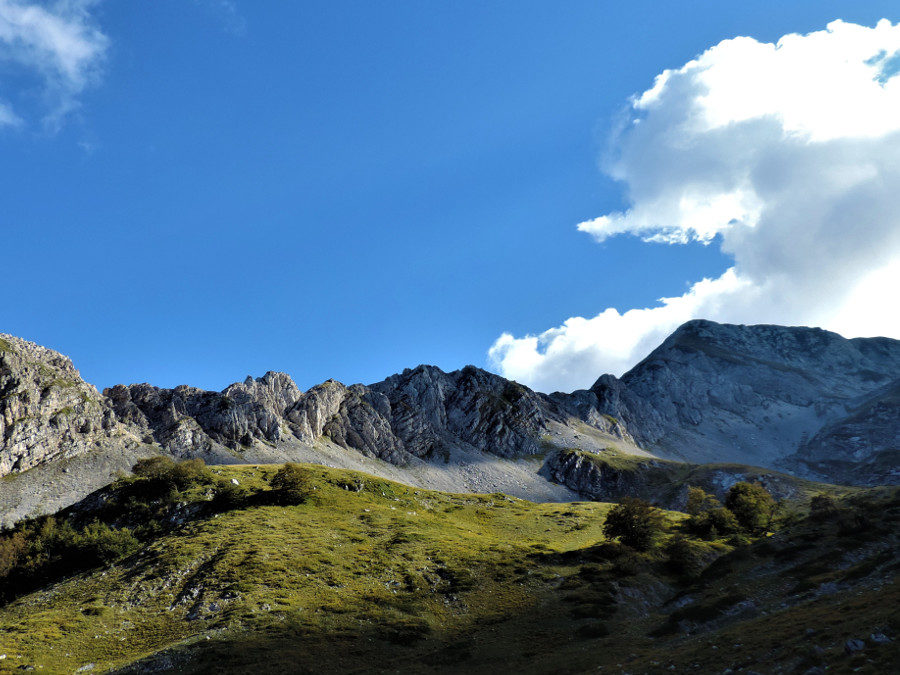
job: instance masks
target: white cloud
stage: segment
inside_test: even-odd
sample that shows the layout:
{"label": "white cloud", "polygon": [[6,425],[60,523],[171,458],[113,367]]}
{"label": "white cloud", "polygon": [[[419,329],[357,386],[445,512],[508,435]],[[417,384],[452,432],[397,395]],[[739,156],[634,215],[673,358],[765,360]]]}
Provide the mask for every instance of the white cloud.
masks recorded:
{"label": "white cloud", "polygon": [[[16,76],[23,75],[28,87],[37,87],[43,99],[41,116],[48,128],[58,127],[67,114],[78,106],[78,97],[98,76],[108,40],[96,26],[89,10],[96,4],[96,0],[60,0],[50,3],[23,2],[19,0],[0,0],[0,61],[13,65]],[[0,94],[7,102],[0,102],[0,126],[19,124],[23,121],[8,101],[11,96],[22,92],[10,92],[7,84],[0,83]]]}
{"label": "white cloud", "polygon": [[591,319],[576,317],[539,335],[517,338],[505,333],[492,346],[488,356],[501,373],[545,391],[588,386],[601,372],[621,373],[645,355],[680,323],[694,317],[733,322],[822,326],[849,335],[900,335],[900,26],[884,20],[872,28],[838,21],[815,33],[783,36],[775,45],[744,37],[723,41],[679,69],[660,73],[652,88],[631,100],[631,120],[615,139],[616,156],[608,171],[626,185],[630,208],[577,225],[600,241],[623,233],[660,243],[711,242],[719,235],[723,251],[734,257],[734,266],[717,279],[699,281],[682,297],[662,299],[659,306],[622,312],[610,308]]}

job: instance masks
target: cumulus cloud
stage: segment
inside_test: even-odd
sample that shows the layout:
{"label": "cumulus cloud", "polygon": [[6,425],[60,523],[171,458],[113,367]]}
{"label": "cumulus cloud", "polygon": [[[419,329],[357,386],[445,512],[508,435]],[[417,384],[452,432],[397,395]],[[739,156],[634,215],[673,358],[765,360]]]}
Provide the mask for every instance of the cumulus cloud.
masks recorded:
{"label": "cumulus cloud", "polygon": [[545,391],[588,386],[602,372],[620,374],[644,356],[680,323],[695,317],[731,322],[822,326],[848,335],[900,335],[900,27],[884,19],[872,28],[835,20],[824,30],[804,35],[788,34],[772,45],[745,36],[723,41],[680,68],[661,72],[650,89],[631,99],[629,121],[615,136],[608,172],[625,186],[630,207],[577,225],[600,242],[613,236],[636,236],[653,243],[717,242],[735,262],[720,278],[698,280],[684,296],[660,299],[660,305],[621,312],[610,307],[593,318],[570,317],[560,326],[530,337],[500,336],[488,352],[493,365],[505,375]]}
{"label": "cumulus cloud", "polygon": [[[19,0],[0,0],[0,62],[7,64],[6,71],[14,76],[25,88],[39,90],[41,101],[40,117],[49,128],[58,127],[67,114],[77,107],[79,95],[97,78],[107,46],[108,39],[96,26],[90,13],[96,0],[60,0],[49,3],[24,2]],[[8,100],[16,94],[25,106],[32,97],[31,92],[10,91],[9,84],[0,83],[0,119],[0,127],[22,124],[23,118]]]}

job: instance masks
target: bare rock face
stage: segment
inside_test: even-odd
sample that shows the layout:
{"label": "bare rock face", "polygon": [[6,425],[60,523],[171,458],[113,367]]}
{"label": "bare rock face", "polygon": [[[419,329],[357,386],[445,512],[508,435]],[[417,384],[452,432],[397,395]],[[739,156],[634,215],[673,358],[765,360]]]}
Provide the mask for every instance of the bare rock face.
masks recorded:
{"label": "bare rock face", "polygon": [[263,377],[255,379],[249,376],[241,383],[232,384],[221,393],[239,405],[251,405],[258,404],[269,411],[281,415],[299,399],[301,392],[290,376],[284,373],[269,371]]}
{"label": "bare rock face", "polygon": [[461,442],[480,450],[504,457],[540,453],[539,438],[547,429],[548,421],[564,419],[563,412],[547,397],[519,384],[471,366],[447,374],[433,366],[419,366],[371,386],[372,390],[385,396],[390,404],[391,426],[407,451],[419,457],[442,453],[446,446]]}
{"label": "bare rock face", "polygon": [[[324,439],[351,450],[401,466],[413,458],[443,457],[460,445],[505,457],[541,452],[540,439],[551,419],[562,423],[574,413],[564,411],[551,398],[472,366],[448,374],[433,366],[419,366],[369,386],[358,384],[347,386],[330,379],[302,394],[287,375],[269,372],[262,378],[232,385],[219,393],[183,386],[165,390],[146,384],[113,387],[104,392],[119,420],[142,431],[147,442],[156,442],[177,456],[206,456],[220,445],[238,451],[260,442],[274,444],[294,439],[308,445]],[[608,418],[599,415],[600,423],[609,428]]]}
{"label": "bare rock face", "polygon": [[[611,375],[603,375],[591,390],[578,390],[570,394],[558,392],[552,393],[549,397],[559,408],[569,415],[603,432],[636,445],[637,442],[629,430],[628,424],[636,425],[645,422],[646,417],[653,414],[652,410],[643,408],[641,400],[624,386],[618,379]],[[640,418],[633,414],[633,410],[641,410]],[[610,412],[626,416],[623,418],[617,417]]]}
{"label": "bare rock face", "polygon": [[0,334],[0,476],[29,469],[43,463],[81,454],[122,434],[111,408],[92,386],[84,382],[68,358],[54,351],[10,335]]}
{"label": "bare rock face", "polygon": [[256,440],[274,443],[290,435],[283,416],[286,408],[294,403],[301,393],[289,376],[281,373],[268,372],[261,378],[255,379],[248,377],[244,382],[231,385],[222,392],[211,392],[184,385],[171,389],[163,389],[147,384],[119,385],[103,391],[119,419],[144,431],[148,441],[155,441],[177,456],[195,456],[212,452],[215,443],[234,449],[250,445]]}
{"label": "bare rock face", "polygon": [[571,450],[552,451],[541,468],[541,474],[552,481],[566,486],[588,499],[602,501],[617,501],[626,496],[636,496],[647,498],[645,487],[652,481],[657,479],[656,465],[649,462],[630,468],[619,468],[603,462],[587,453]]}
{"label": "bare rock face", "polygon": [[473,367],[447,373],[433,366],[419,366],[370,386],[356,385],[348,387],[331,380],[304,393],[285,415],[296,437],[310,442],[324,435],[337,444],[395,464],[403,464],[411,457],[423,458],[444,456],[453,447],[463,445],[501,456],[513,456],[540,452],[539,439],[550,419],[562,419],[562,414],[548,398],[515,383]]}
{"label": "bare rock face", "polygon": [[889,384],[900,375],[900,341],[883,338],[847,338],[816,328],[723,325],[707,321],[691,321],[679,328],[663,344],[619,380],[603,375],[589,391],[596,397],[596,409],[621,421],[639,444],[647,450],[692,461],[730,461],[773,467],[825,426],[849,415],[855,401]]}
{"label": "bare rock face", "polygon": [[793,471],[843,484],[867,485],[900,483],[900,379],[853,404],[850,414],[826,425],[783,462],[783,466]]}
{"label": "bare rock face", "polygon": [[409,456],[402,441],[396,436],[390,422],[391,414],[390,405],[386,397],[362,385],[357,384],[346,388],[340,404],[335,414],[330,417],[323,427],[323,435],[342,447],[355,450],[367,456],[384,460],[397,465],[406,464]]}

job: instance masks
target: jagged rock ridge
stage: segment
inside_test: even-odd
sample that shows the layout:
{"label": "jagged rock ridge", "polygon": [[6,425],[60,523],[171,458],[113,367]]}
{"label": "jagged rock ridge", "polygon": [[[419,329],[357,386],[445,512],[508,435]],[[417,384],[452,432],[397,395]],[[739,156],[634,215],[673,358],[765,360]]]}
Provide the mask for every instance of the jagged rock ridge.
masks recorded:
{"label": "jagged rock ridge", "polygon": [[[210,453],[218,443],[237,451],[259,442],[275,444],[291,439],[310,444],[324,437],[342,447],[401,466],[411,458],[444,457],[451,448],[462,445],[503,457],[541,453],[541,436],[547,433],[550,421],[564,424],[573,415],[547,396],[472,366],[449,373],[424,364],[370,386],[356,385],[346,386],[331,379],[302,394],[287,375],[271,372],[256,381],[250,378],[221,392],[210,392],[184,386],[169,390],[145,384],[113,387],[105,392],[119,420],[139,428],[172,453],[181,456]],[[593,426],[605,432],[616,433],[620,426],[600,415]]]}
{"label": "jagged rock ridge", "polygon": [[586,498],[597,501],[618,502],[624,497],[638,497],[668,509],[683,510],[687,502],[689,485],[700,487],[723,500],[731,486],[740,481],[759,482],[777,499],[796,499],[803,496],[813,484],[784,473],[737,464],[693,464],[655,458],[622,458],[608,451],[591,453],[570,449],[552,450],[541,469],[541,474],[554,482],[566,486]]}

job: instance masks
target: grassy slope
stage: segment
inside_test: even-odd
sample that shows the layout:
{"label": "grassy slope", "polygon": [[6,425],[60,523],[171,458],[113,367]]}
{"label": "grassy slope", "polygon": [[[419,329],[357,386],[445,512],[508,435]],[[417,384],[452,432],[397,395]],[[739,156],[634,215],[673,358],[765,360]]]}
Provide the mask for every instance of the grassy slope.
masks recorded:
{"label": "grassy slope", "polygon": [[[0,640],[9,664],[41,664],[52,670],[72,670],[91,661],[101,668],[124,663],[182,640],[213,635],[217,641],[245,640],[244,631],[256,633],[251,641],[265,644],[267,637],[287,632],[304,642],[369,632],[392,653],[423,635],[463,633],[474,620],[491,621],[491,616],[530,611],[533,590],[556,578],[552,568],[533,570],[529,558],[537,553],[578,549],[598,541],[606,505],[589,503],[569,505],[534,504],[501,496],[450,495],[411,488],[360,474],[310,467],[316,478],[316,497],[308,504],[293,507],[265,506],[228,512],[208,520],[190,523],[152,543],[146,551],[111,568],[75,578],[16,601],[0,611]],[[221,475],[236,478],[245,486],[261,485],[274,468],[216,468]],[[330,663],[347,667],[355,660],[337,640],[333,650],[323,645]],[[360,493],[342,488],[350,475],[365,485]],[[324,655],[318,652],[307,664],[311,667]],[[296,663],[292,654],[283,664]]]}
{"label": "grassy slope", "polygon": [[[775,665],[814,657],[840,673],[858,667],[880,673],[896,656],[892,645],[870,646],[862,657],[843,657],[843,640],[896,626],[897,591],[883,547],[895,544],[896,494],[872,511],[880,523],[869,538],[807,523],[720,559],[697,583],[682,586],[657,562],[636,558],[609,544],[597,546],[607,504],[534,504],[501,496],[455,495],[419,490],[362,474],[310,466],[317,487],[313,501],[296,507],[255,506],[188,523],[150,543],[144,551],[105,569],[81,575],[20,598],[0,610],[0,671],[33,665],[46,672],[71,672],[91,662],[100,671],[150,657],[150,663],[184,672],[460,671],[583,672],[604,664],[607,672],[670,672],[702,672],[754,663],[761,672],[782,672]],[[214,471],[252,487],[264,487],[275,467],[217,467]],[[823,655],[794,654],[796,647],[815,643],[825,650]],[[740,601],[755,603],[745,616],[733,612]],[[835,593],[816,595],[826,583],[837,584]],[[722,543],[711,543],[708,549],[730,550]],[[807,626],[818,631],[813,639],[805,634]],[[814,564],[829,552],[828,565]]]}

